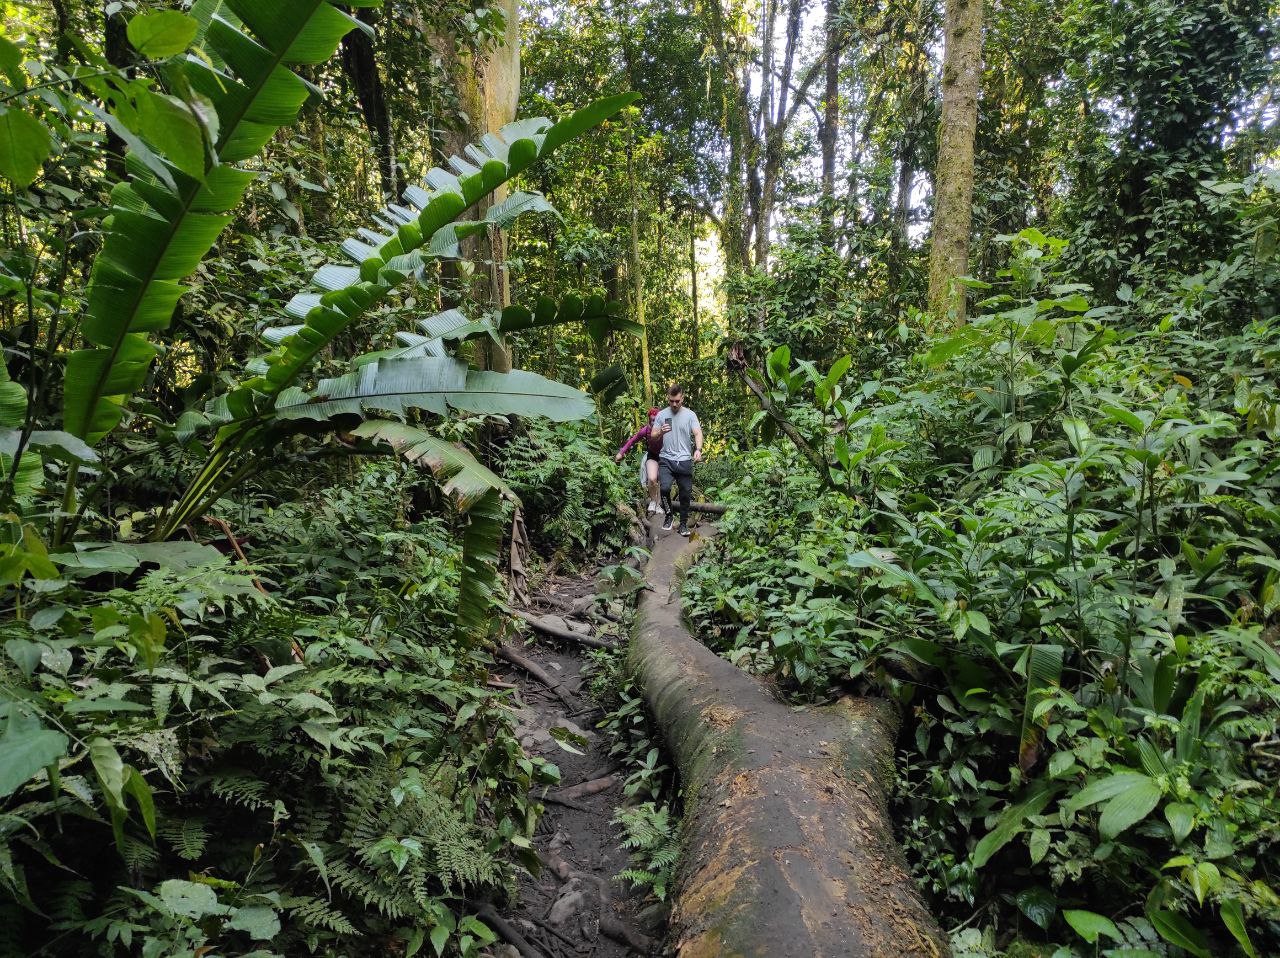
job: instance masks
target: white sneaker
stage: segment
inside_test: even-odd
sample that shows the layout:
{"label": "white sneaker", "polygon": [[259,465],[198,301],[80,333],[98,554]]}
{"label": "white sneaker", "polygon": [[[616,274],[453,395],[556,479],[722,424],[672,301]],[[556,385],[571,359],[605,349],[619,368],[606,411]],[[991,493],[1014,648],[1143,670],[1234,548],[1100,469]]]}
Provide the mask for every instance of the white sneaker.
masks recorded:
{"label": "white sneaker", "polygon": [[652,514],[656,513],[660,511],[658,505],[651,500],[650,500],[647,507],[647,513]]}

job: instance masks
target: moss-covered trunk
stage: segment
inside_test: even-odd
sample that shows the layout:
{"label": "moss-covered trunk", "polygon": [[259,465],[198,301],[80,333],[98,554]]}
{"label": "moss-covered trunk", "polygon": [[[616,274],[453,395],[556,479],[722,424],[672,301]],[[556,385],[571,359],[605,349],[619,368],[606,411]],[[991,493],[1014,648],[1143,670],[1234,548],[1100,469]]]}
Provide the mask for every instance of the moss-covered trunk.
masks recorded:
{"label": "moss-covered trunk", "polygon": [[672,915],[672,940],[679,956],[945,956],[945,937],[920,901],[893,835],[886,808],[886,786],[892,771],[895,714],[883,701],[847,700],[836,707],[800,712],[773,699],[756,680],[705,648],[684,629],[676,587],[678,563],[692,554],[682,538],[659,532],[647,574],[654,591],[644,593],[629,656],[682,777],[686,800],[686,841],[679,888]]}

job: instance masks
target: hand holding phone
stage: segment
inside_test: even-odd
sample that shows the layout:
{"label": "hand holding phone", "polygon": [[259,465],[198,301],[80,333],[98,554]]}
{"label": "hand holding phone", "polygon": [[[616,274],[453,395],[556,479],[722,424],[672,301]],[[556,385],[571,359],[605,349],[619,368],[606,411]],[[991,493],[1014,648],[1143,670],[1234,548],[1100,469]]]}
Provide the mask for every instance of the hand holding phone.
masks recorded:
{"label": "hand holding phone", "polygon": [[669,419],[668,421],[664,422],[662,430],[664,434],[672,432],[672,424]]}

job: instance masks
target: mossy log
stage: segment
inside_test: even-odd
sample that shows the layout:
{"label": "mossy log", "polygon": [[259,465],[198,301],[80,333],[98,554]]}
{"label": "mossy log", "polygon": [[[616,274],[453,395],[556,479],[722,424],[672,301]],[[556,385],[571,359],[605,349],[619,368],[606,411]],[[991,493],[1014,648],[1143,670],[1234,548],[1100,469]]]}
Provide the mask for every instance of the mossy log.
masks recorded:
{"label": "mossy log", "polygon": [[671,924],[671,942],[680,958],[727,956],[888,958],[948,956],[947,940],[919,898],[893,834],[885,798],[892,771],[896,714],[885,701],[849,698],[832,707],[799,711],[776,700],[754,679],[698,642],[684,627],[678,593],[679,567],[690,560],[695,549],[677,535],[658,532],[647,574],[653,590],[642,595],[629,659],[681,775],[685,797],[685,845]]}

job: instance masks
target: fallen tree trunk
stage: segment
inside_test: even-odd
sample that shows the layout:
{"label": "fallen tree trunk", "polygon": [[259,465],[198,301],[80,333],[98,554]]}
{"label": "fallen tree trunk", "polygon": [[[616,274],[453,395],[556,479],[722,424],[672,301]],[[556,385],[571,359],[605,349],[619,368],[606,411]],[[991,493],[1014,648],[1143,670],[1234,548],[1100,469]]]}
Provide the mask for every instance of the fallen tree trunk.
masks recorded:
{"label": "fallen tree trunk", "polygon": [[720,504],[704,502],[692,502],[690,505],[690,511],[713,515],[723,515],[726,510],[726,506]]}
{"label": "fallen tree trunk", "polygon": [[682,626],[676,564],[693,556],[681,537],[659,536],[647,572],[653,591],[642,594],[629,658],[683,780],[686,805],[684,857],[671,923],[672,944],[682,958],[709,956],[849,956],[855,958],[941,957],[950,953],[943,934],[921,902],[892,833],[885,794],[892,769],[896,715],[886,702],[848,699],[835,707],[798,712],[771,697],[756,680],[703,646]]}

